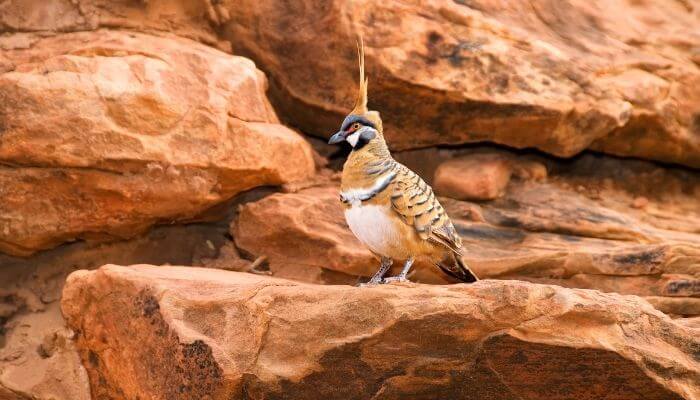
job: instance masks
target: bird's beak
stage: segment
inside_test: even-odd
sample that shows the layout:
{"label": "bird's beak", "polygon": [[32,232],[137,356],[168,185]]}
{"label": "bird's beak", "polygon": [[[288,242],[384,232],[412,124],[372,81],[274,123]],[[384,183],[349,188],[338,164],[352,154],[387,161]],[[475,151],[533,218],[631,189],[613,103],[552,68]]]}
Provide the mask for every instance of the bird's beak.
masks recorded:
{"label": "bird's beak", "polygon": [[342,131],[340,131],[336,133],[329,139],[328,144],[337,144],[343,142],[345,139],[344,132]]}

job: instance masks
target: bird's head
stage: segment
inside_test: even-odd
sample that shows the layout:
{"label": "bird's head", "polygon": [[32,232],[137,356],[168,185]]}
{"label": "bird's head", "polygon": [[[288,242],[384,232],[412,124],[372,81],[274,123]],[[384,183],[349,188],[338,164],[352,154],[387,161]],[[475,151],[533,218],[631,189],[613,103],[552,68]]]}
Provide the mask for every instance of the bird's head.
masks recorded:
{"label": "bird's head", "polygon": [[382,121],[378,112],[368,110],[367,105],[367,91],[368,81],[365,77],[364,64],[364,50],[361,38],[358,44],[359,67],[360,73],[359,90],[354,109],[347,116],[343,121],[339,131],[332,136],[329,140],[328,144],[337,144],[347,141],[354,149],[358,149],[370,142],[374,140],[383,140],[382,133]]}

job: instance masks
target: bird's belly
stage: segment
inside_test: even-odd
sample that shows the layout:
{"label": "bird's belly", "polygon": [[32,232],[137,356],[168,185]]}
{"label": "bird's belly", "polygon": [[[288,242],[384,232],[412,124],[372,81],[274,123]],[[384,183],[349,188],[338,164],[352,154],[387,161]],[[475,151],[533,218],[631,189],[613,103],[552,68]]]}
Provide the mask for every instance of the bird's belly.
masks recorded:
{"label": "bird's belly", "polygon": [[403,258],[404,254],[401,250],[402,235],[395,217],[389,213],[392,211],[385,206],[375,205],[353,205],[352,207],[345,210],[345,214],[346,220],[350,229],[357,238],[373,252],[376,254],[397,259]]}

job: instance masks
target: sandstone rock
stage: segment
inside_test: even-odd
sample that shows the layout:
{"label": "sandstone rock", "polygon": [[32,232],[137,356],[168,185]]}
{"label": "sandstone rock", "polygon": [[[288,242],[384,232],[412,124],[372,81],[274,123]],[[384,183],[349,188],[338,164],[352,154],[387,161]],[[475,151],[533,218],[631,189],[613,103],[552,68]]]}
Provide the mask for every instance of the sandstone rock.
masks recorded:
{"label": "sandstone rock", "polygon": [[[477,204],[443,198],[442,202],[464,241],[466,260],[480,277],[524,280],[644,296],[663,312],[683,316],[700,315],[700,206],[697,201],[700,191],[699,175],[677,169],[662,168],[649,163],[617,160],[598,156],[584,156],[573,162],[549,162],[550,175],[546,180],[512,179],[503,198]],[[255,256],[270,256],[272,275],[320,283],[353,283],[355,275],[372,276],[377,264],[347,228],[337,197],[337,181],[324,186],[294,193],[278,194],[245,205],[231,227],[237,246]],[[411,280],[434,283],[444,282],[444,277],[430,265],[417,264]],[[633,200],[641,195],[649,200],[644,209],[633,208]],[[349,275],[343,279],[334,273],[332,279],[326,275],[329,270]],[[526,164],[537,165],[546,170],[540,160],[526,160]],[[513,156],[512,165],[521,165],[523,161]],[[417,157],[410,163],[422,164]],[[425,156],[434,157],[433,150]]]}
{"label": "sandstone rock", "polygon": [[230,50],[230,43],[217,39],[216,25],[226,19],[227,10],[214,6],[210,0],[150,0],[142,1],[120,0],[84,0],[80,1],[58,0],[29,1],[17,0],[8,0],[0,4],[0,32],[35,32],[44,35],[52,35],[63,32],[87,31],[102,28],[121,28],[144,32],[152,32],[161,31],[175,34],[226,50]]}
{"label": "sandstone rock", "polygon": [[109,243],[74,243],[36,254],[29,258],[12,257],[0,254],[0,400],[89,400],[90,396],[88,379],[72,340],[73,332],[66,328],[59,302],[65,278],[76,269],[92,269],[111,262],[124,264],[145,263],[159,264],[198,265],[202,259],[213,258],[226,246],[226,227],[213,224],[192,224],[185,226],[171,226],[154,228],[145,235],[134,239]]}
{"label": "sandstone rock", "polygon": [[319,286],[239,273],[179,267],[154,267],[144,265],[128,267],[107,266],[93,272],[81,271],[69,276],[61,305],[70,327],[76,331],[76,342],[90,379],[93,398],[212,399],[270,398],[383,399],[414,398],[497,399],[693,399],[700,395],[700,365],[697,359],[698,338],[693,329],[676,323],[638,298],[513,281],[484,281],[471,285],[434,286],[410,284],[362,288],[343,286]]}
{"label": "sandstone rock", "polygon": [[29,48],[15,48],[4,53],[17,65],[13,70],[0,75],[0,216],[0,251],[23,255],[76,239],[126,238],[139,234],[154,224],[196,220],[198,215],[242,191],[261,185],[277,185],[308,178],[315,171],[311,148],[300,136],[280,124],[265,96],[266,79],[249,60],[229,55],[185,39],[103,30],[36,39]]}
{"label": "sandstone rock", "polygon": [[548,176],[548,172],[546,166],[542,163],[534,160],[523,158],[512,163],[513,175],[521,179],[529,180],[542,181],[546,180]]}
{"label": "sandstone rock", "polygon": [[370,106],[383,114],[388,142],[393,148],[402,150],[436,145],[489,141],[520,148],[534,147],[558,156],[571,156],[589,147],[608,153],[700,166],[699,110],[700,106],[700,72],[691,57],[700,46],[698,6],[688,2],[647,1],[632,3],[623,0],[506,2],[488,0],[412,2],[369,0],[351,2],[310,0],[284,4],[274,0],[240,0],[228,3],[231,19],[222,26],[222,35],[232,41],[235,52],[251,57],[271,78],[271,97],[277,108],[294,125],[325,138],[334,131],[354,102],[357,83],[355,39],[358,33],[364,37],[370,83]]}
{"label": "sandstone rock", "polygon": [[461,200],[492,200],[503,195],[512,174],[511,160],[498,154],[477,154],[468,157],[450,160],[441,164],[437,169],[434,180],[434,188],[437,194]]}
{"label": "sandstone rock", "polygon": [[6,343],[0,351],[0,399],[58,399],[91,400],[87,373],[81,364],[80,359],[72,341],[72,332],[65,327],[57,300],[40,312],[34,312],[14,318],[7,326]]}
{"label": "sandstone rock", "polygon": [[[447,201],[445,205],[464,241],[468,261],[473,268],[484,276],[508,279],[517,279],[644,296],[662,311],[679,315],[699,315],[700,304],[700,205],[697,201],[700,190],[700,181],[698,175],[681,170],[666,169],[643,162],[623,161],[594,156],[585,156],[576,161],[550,165],[551,174],[547,182],[512,180],[504,198],[480,204],[480,213],[485,222],[473,221],[472,205],[461,202]],[[648,199],[644,209],[633,208],[634,199],[642,196]],[[461,208],[467,208],[463,218]]]}
{"label": "sandstone rock", "polygon": [[243,205],[231,229],[231,233],[238,247],[256,256],[265,255],[271,263],[271,271],[278,276],[294,279],[293,271],[322,271],[319,269],[338,270],[348,274],[363,275],[376,263],[372,255],[353,235],[345,223],[342,210],[338,200],[338,190],[334,187],[313,187],[294,194],[274,194],[259,201]]}
{"label": "sandstone rock", "polygon": [[648,199],[645,197],[641,196],[636,198],[635,198],[632,203],[632,207],[637,208],[645,208],[648,203]]}

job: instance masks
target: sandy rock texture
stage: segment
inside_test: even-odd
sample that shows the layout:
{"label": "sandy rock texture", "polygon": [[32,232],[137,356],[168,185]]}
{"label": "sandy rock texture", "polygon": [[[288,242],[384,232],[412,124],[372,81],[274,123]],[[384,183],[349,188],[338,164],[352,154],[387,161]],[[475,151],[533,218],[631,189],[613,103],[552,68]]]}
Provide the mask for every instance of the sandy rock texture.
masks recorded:
{"label": "sandy rock texture", "polygon": [[235,51],[253,59],[271,78],[272,100],[280,111],[293,124],[322,137],[334,132],[343,116],[352,108],[357,84],[355,37],[360,34],[365,38],[371,107],[382,112],[388,141],[394,149],[407,149],[437,145],[489,141],[519,148],[534,147],[558,156],[571,156],[587,148],[615,154],[700,166],[700,91],[699,51],[700,45],[700,5],[695,1],[654,1],[630,2],[622,0],[509,2],[486,0],[450,1],[315,1],[280,3],[275,0],[243,0],[229,3],[231,19],[222,26],[222,36],[231,40]]}
{"label": "sandy rock texture", "polygon": [[697,332],[670,319],[639,298],[514,281],[483,281],[473,285],[434,286],[410,284],[363,288],[311,285],[241,273],[177,267],[128,266],[107,266],[93,272],[81,271],[69,276],[61,306],[71,328],[76,332],[76,344],[90,378],[93,398],[212,399],[270,398],[387,399],[414,397],[527,399],[546,398],[571,399],[691,399],[700,395]]}
{"label": "sandy rock texture", "polygon": [[[108,263],[130,264],[147,263],[153,264],[202,265],[208,260],[216,257],[224,247],[227,228],[225,224],[193,224],[186,226],[156,227],[143,236],[131,240],[108,243],[77,243],[66,245],[25,258],[0,255],[0,400],[90,400],[88,376],[81,363],[73,341],[74,333],[66,327],[60,308],[61,294],[66,277],[72,272],[79,269],[94,269]],[[227,260],[229,264],[233,263],[233,255],[227,252]]]}
{"label": "sandy rock texture", "polygon": [[[0,0],[0,400],[316,398],[537,399],[700,399],[700,173],[700,3],[696,0],[536,0],[527,2],[484,0],[327,0]],[[363,289],[349,287],[373,274],[379,264],[348,230],[338,199],[338,174],[348,149],[325,144],[356,99],[356,34],[365,38],[371,107],[381,111],[394,156],[432,184],[464,240],[467,262],[485,280],[474,285],[424,285],[451,283],[431,265],[417,263],[409,278],[419,283]]]}
{"label": "sandy rock texture", "polygon": [[[471,202],[443,198],[443,203],[463,239],[467,261],[480,276],[490,278],[517,279],[644,296],[662,311],[681,316],[700,315],[700,206],[697,201],[700,191],[698,175],[679,169],[668,169],[638,161],[623,161],[607,157],[588,155],[574,161],[558,162],[530,157],[518,157],[502,152],[477,151],[444,161],[449,164],[471,165],[472,170],[463,167],[462,173],[468,177],[480,173],[482,165],[471,161],[500,158],[510,166],[506,175],[511,176],[502,197],[491,201]],[[270,259],[273,275],[321,283],[354,283],[356,275],[371,276],[378,264],[347,228],[338,199],[338,181],[332,181],[294,193],[279,193],[242,206],[231,231],[238,247],[256,256],[264,255]],[[419,264],[411,278],[423,282],[446,282],[432,266]],[[450,153],[430,151],[422,156],[403,157],[408,164]],[[443,167],[427,168],[425,163],[422,173],[427,176]],[[637,207],[639,198],[645,199],[644,208]]]}
{"label": "sandy rock texture", "polygon": [[458,200],[491,200],[501,197],[504,193],[512,174],[512,168],[510,160],[497,154],[486,154],[482,155],[476,155],[466,158],[450,160],[441,164],[435,173],[434,185],[437,193]]}
{"label": "sandy rock texture", "polygon": [[49,37],[9,35],[0,39],[15,67],[0,74],[0,191],[0,252],[22,255],[77,239],[130,238],[157,224],[200,219],[203,212],[245,190],[262,185],[277,185],[310,177],[314,172],[312,149],[302,137],[280,123],[265,96],[266,79],[250,60],[230,55],[183,38],[104,30]]}
{"label": "sandy rock texture", "polygon": [[63,32],[88,31],[104,28],[116,28],[147,32],[169,32],[229,51],[231,43],[218,39],[216,32],[216,25],[227,19],[228,11],[220,6],[215,5],[216,1],[206,0],[150,0],[142,1],[120,0],[44,0],[38,1],[16,0],[4,0],[0,6],[0,32],[23,33],[37,33],[43,35],[52,35]]}

